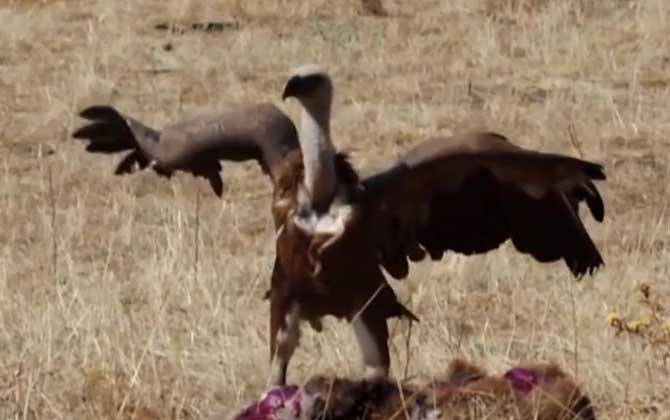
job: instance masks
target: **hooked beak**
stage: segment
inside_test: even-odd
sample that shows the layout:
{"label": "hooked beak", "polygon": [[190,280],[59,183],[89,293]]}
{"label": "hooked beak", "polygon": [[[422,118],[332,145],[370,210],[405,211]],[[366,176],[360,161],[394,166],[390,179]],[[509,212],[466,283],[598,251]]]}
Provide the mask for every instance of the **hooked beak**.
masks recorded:
{"label": "hooked beak", "polygon": [[290,97],[294,97],[298,94],[300,83],[300,76],[294,76],[287,82],[284,88],[282,95],[282,100],[284,101]]}

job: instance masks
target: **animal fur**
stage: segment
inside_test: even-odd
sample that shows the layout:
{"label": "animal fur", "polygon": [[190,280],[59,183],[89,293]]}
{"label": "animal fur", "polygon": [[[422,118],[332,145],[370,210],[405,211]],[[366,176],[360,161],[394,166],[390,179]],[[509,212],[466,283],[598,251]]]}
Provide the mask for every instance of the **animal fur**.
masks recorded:
{"label": "animal fur", "polygon": [[522,420],[595,420],[595,415],[589,399],[563,370],[552,364],[538,364],[523,366],[541,375],[541,383],[528,394],[513,389],[503,375],[490,375],[482,368],[461,359],[455,359],[450,365],[447,374],[442,378],[435,378],[422,386],[400,384],[390,379],[374,381],[359,381],[321,376],[310,379],[303,388],[304,392],[312,397],[310,412],[304,414],[303,418],[332,420],[403,419],[422,420],[433,418],[460,420],[471,420],[485,418],[498,418]]}

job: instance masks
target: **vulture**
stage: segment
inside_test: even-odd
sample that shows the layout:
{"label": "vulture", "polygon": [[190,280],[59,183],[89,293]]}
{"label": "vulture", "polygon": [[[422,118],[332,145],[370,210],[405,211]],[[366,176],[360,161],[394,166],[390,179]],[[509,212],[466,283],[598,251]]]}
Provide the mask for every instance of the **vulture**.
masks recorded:
{"label": "vulture", "polygon": [[363,360],[365,378],[387,377],[390,369],[388,318],[418,319],[398,300],[383,272],[398,280],[408,276],[410,263],[426,259],[439,260],[449,251],[467,255],[487,253],[509,240],[517,250],[543,263],[563,260],[576,279],[593,272],[605,263],[579,216],[579,204],[584,202],[597,222],[604,219],[604,203],[593,181],[606,179],[602,165],[559,154],[544,153],[519,147],[500,134],[481,130],[423,140],[386,168],[361,179],[345,154],[337,150],[331,139],[330,121],[334,89],[332,79],[323,67],[305,64],[293,70],[283,88],[282,99],[293,98],[302,105],[299,130],[285,113],[272,103],[250,103],[225,106],[217,112],[201,113],[157,131],[107,105],[86,107],[79,115],[91,121],[74,132],[72,137],[88,141],[86,151],[106,154],[128,151],[116,168],[116,175],[149,168],[165,178],[180,170],[208,180],[217,196],[222,194],[221,161],[255,160],[273,183],[271,211],[274,220],[276,247],[270,288],[265,297],[270,300],[270,360],[273,365],[272,382],[286,384],[287,367],[299,342],[301,321],[306,321],[319,332],[322,318],[330,315],[350,322]]}

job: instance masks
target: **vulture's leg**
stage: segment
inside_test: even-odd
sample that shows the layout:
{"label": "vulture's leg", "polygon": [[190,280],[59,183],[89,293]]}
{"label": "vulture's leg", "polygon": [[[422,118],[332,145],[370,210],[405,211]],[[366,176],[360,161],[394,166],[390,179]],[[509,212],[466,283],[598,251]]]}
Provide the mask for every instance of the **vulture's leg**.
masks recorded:
{"label": "vulture's leg", "polygon": [[389,372],[390,360],[388,345],[389,333],[386,318],[380,314],[374,301],[359,315],[354,318],[352,322],[354,331],[358,344],[360,352],[362,353],[365,370],[364,377],[368,380],[387,377]]}
{"label": "vulture's leg", "polygon": [[299,343],[300,335],[300,311],[297,303],[287,304],[286,300],[279,297],[277,293],[273,291],[271,293],[271,311],[270,328],[271,340],[270,345],[271,357],[271,361],[276,358],[272,380],[272,385],[285,385],[288,365],[291,358]]}

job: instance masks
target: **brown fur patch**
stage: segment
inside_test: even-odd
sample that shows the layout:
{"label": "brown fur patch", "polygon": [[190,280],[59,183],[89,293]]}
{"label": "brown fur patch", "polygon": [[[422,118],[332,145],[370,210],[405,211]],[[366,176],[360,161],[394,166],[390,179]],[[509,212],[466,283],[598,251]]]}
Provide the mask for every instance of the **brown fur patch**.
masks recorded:
{"label": "brown fur patch", "polygon": [[499,418],[523,420],[566,420],[570,419],[595,420],[595,416],[589,400],[569,376],[556,365],[541,364],[522,366],[535,372],[543,379],[531,393],[525,395],[513,389],[503,375],[490,375],[482,368],[462,359],[456,359],[451,362],[444,378],[434,380],[423,386],[401,385],[390,379],[371,382],[321,376],[312,377],[303,388],[305,392],[317,398],[310,418],[321,418],[329,420],[388,419],[423,418],[429,411],[437,409],[441,411],[443,418],[462,420],[472,420],[480,418]]}

